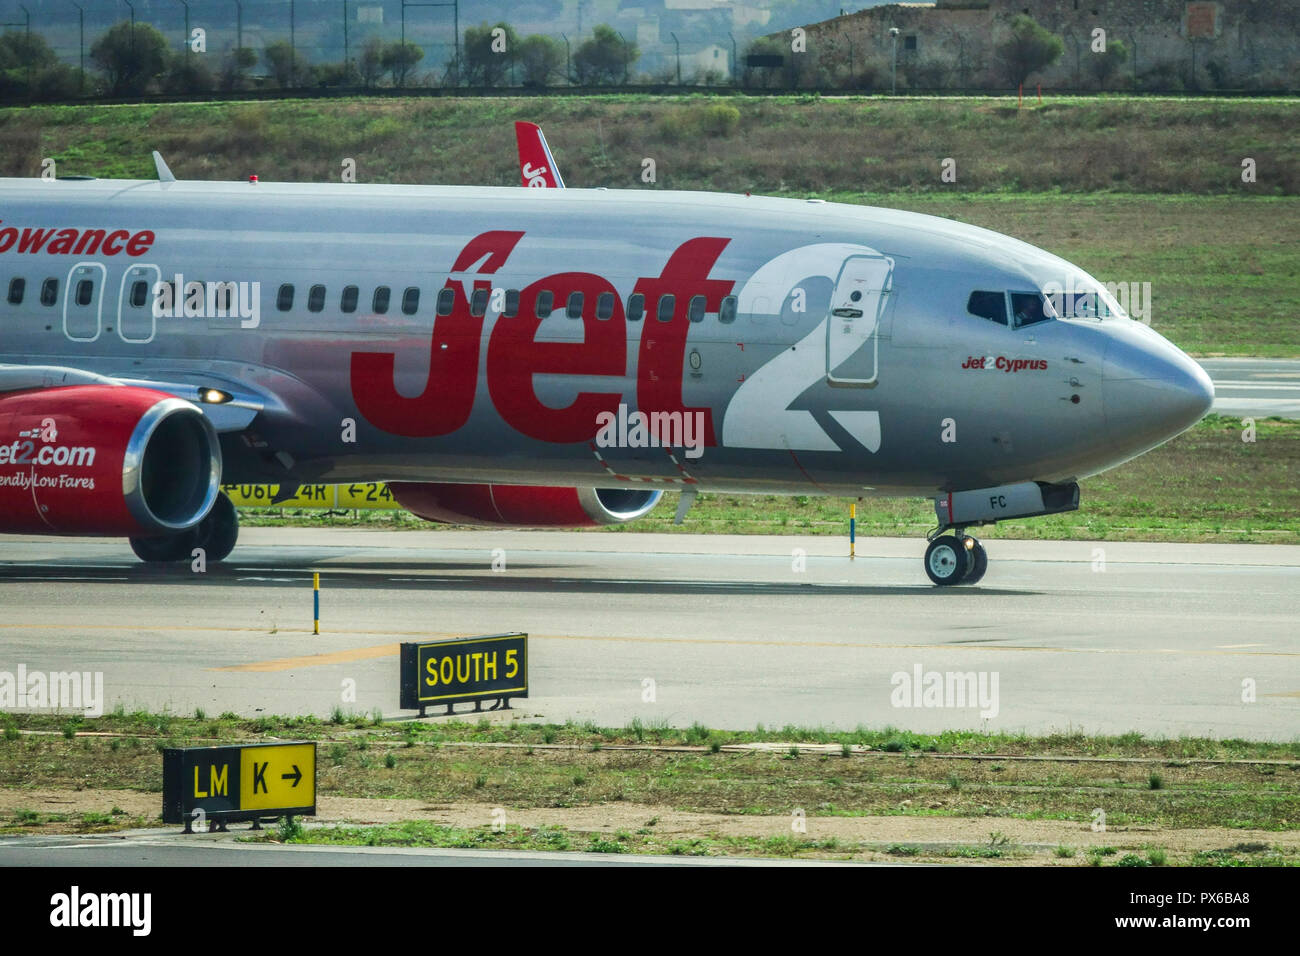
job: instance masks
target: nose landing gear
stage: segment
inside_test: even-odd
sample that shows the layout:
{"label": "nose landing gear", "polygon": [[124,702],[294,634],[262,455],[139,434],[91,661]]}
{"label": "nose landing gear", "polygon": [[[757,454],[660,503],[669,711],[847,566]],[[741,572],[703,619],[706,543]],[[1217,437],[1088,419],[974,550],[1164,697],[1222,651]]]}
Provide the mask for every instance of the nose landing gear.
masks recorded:
{"label": "nose landing gear", "polygon": [[959,584],[974,584],[981,580],[987,569],[987,554],[982,544],[959,527],[956,534],[944,534],[934,538],[926,550],[924,561],[926,573],[934,584],[941,586],[951,586]]}

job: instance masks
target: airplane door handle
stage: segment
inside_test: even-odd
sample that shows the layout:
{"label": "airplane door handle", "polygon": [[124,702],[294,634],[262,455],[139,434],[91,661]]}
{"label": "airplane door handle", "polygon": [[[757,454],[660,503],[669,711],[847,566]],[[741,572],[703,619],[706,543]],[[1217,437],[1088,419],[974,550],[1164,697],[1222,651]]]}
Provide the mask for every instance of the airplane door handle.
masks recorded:
{"label": "airplane door handle", "polygon": [[831,312],[835,317],[848,318],[857,318],[863,316],[863,310],[852,308],[836,308]]}

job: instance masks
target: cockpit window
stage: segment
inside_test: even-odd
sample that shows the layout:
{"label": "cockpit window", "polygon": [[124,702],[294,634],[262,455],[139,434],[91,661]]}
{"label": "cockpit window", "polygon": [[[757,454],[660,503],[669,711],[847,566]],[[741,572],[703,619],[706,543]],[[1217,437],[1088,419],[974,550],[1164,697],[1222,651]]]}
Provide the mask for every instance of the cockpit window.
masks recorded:
{"label": "cockpit window", "polygon": [[1113,295],[1114,286],[1102,285],[1089,277],[1077,278],[1068,281],[1064,290],[1058,282],[1050,283],[1044,287],[1047,297],[1059,316],[1063,318],[1104,319],[1116,317],[1127,317],[1126,309]]}
{"label": "cockpit window", "polygon": [[1011,292],[1009,295],[1016,328],[1023,327],[1043,322],[1055,317],[1055,311],[1050,302],[1039,292]]}
{"label": "cockpit window", "polygon": [[1054,294],[1050,297],[1062,318],[1086,318],[1099,319],[1109,317],[1112,313],[1104,299],[1095,292],[1084,292],[1071,291]]}
{"label": "cockpit window", "polygon": [[1003,292],[981,291],[973,291],[969,297],[967,309],[971,314],[988,319],[1003,325],[1008,325],[1005,296]]}

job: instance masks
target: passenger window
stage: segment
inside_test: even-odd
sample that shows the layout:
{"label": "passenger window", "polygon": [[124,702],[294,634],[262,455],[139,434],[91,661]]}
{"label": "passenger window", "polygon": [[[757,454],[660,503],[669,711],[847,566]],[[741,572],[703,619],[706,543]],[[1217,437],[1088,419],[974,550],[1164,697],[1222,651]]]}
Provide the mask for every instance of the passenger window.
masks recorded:
{"label": "passenger window", "polygon": [[603,292],[598,296],[596,310],[596,316],[598,320],[608,320],[613,316],[615,299],[614,294],[610,292]]}
{"label": "passenger window", "polygon": [[549,317],[553,310],[553,305],[554,297],[552,292],[548,290],[544,290],[539,292],[537,296],[535,312],[538,319],[543,319]]}
{"label": "passenger window", "polygon": [[291,284],[282,284],[279,288],[277,296],[277,309],[281,312],[291,310],[294,298],[294,286]]}
{"label": "passenger window", "polygon": [[737,300],[736,296],[727,296],[722,301],[719,313],[719,322],[725,324],[729,324],[735,321],[737,309]]}
{"label": "passenger window", "polygon": [[439,291],[436,303],[436,314],[439,316],[448,316],[453,312],[455,303],[455,290],[451,287],[445,287]]}
{"label": "passenger window", "polygon": [[340,303],[340,309],[342,313],[346,314],[355,313],[359,298],[359,288],[355,285],[347,285],[342,291]]}
{"label": "passenger window", "polygon": [[317,313],[321,312],[324,306],[326,291],[325,286],[320,284],[311,286],[309,291],[309,295],[307,307],[310,312]]}
{"label": "passenger window", "polygon": [[88,279],[82,279],[77,284],[75,298],[77,306],[88,306],[91,302],[93,290],[93,282]]}
{"label": "passenger window", "polygon": [[584,297],[582,292],[571,292],[567,300],[566,309],[567,316],[572,319],[577,319],[582,317]]}
{"label": "passenger window", "polygon": [[230,282],[216,282],[208,291],[213,303],[213,308],[229,313],[234,307],[234,297],[236,293],[234,284]]}
{"label": "passenger window", "polygon": [[403,292],[402,307],[402,312],[407,315],[413,315],[417,312],[418,308],[420,293],[419,289],[415,287],[409,287]]}
{"label": "passenger window", "polygon": [[42,285],[40,296],[40,303],[45,306],[52,306],[56,304],[58,296],[59,279],[53,278],[47,278]]}
{"label": "passenger window", "polygon": [[505,295],[505,307],[502,314],[506,317],[511,318],[515,317],[518,313],[520,305],[521,294],[519,290],[511,289],[507,289]]}
{"label": "passenger window", "polygon": [[706,306],[706,300],[704,295],[696,295],[691,298],[689,302],[688,309],[689,318],[691,322],[701,322],[704,318]]}
{"label": "passenger window", "polygon": [[626,317],[628,321],[641,321],[644,315],[645,307],[645,295],[637,292],[629,296]]}
{"label": "passenger window", "polygon": [[1012,310],[1015,317],[1015,324],[1018,328],[1047,321],[1052,317],[1050,313],[1051,307],[1045,303],[1043,296],[1038,293],[1014,293],[1010,294]]}
{"label": "passenger window", "polygon": [[472,316],[480,317],[485,314],[489,299],[490,293],[488,289],[475,289],[471,295],[470,310]]}
{"label": "passenger window", "polygon": [[15,277],[10,281],[8,289],[8,303],[16,305],[20,305],[23,300],[25,292],[25,279]]}
{"label": "passenger window", "polygon": [[971,292],[967,307],[969,313],[1004,325],[1008,325],[1004,292],[979,291]]}
{"label": "passenger window", "polygon": [[672,294],[666,294],[660,297],[658,304],[658,312],[657,317],[660,322],[671,322],[675,309],[675,296]]}
{"label": "passenger window", "polygon": [[372,298],[372,311],[377,314],[386,314],[389,308],[391,293],[390,287],[385,286],[381,286],[376,288]]}
{"label": "passenger window", "polygon": [[132,284],[129,301],[132,307],[139,308],[145,306],[147,300],[148,288],[148,283],[143,280],[138,280]]}

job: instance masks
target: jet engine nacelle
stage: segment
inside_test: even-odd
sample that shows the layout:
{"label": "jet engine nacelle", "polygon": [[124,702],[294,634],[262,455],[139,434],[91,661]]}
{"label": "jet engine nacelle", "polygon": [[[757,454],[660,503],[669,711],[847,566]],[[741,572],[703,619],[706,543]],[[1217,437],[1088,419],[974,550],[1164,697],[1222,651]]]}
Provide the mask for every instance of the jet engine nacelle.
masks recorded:
{"label": "jet engine nacelle", "polygon": [[625,523],[646,515],[658,502],[663,493],[657,490],[542,487],[512,485],[390,482],[388,486],[398,503],[421,518],[439,522],[480,526],[545,527],[584,527]]}
{"label": "jet engine nacelle", "polygon": [[1079,506],[1079,486],[1075,483],[1056,485],[1043,482],[1026,482],[982,489],[955,492],[935,498],[936,515],[942,527],[993,522],[1004,519],[1036,516],[1077,510]]}
{"label": "jet engine nacelle", "polygon": [[153,389],[95,384],[41,389],[0,395],[0,532],[146,537],[172,534],[192,529],[207,515],[219,493],[222,458],[216,430],[195,405]]}

